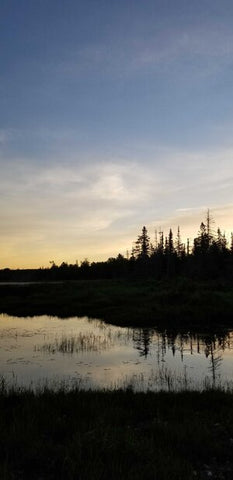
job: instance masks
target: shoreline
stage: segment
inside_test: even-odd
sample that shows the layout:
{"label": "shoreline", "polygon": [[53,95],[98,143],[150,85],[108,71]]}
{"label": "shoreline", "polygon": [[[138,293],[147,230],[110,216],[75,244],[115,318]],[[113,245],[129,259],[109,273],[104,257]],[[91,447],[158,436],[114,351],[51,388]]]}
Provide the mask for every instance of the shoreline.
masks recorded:
{"label": "shoreline", "polygon": [[74,316],[88,316],[94,318],[99,318],[107,323],[111,323],[119,326],[146,327],[155,326],[159,328],[165,326],[180,328],[194,328],[200,326],[204,328],[221,328],[233,326],[233,286],[231,282],[191,281],[183,277],[173,281],[137,280],[129,282],[125,280],[82,280],[73,282],[51,283],[15,284],[0,285],[0,312],[17,316],[52,315],[64,318]]}

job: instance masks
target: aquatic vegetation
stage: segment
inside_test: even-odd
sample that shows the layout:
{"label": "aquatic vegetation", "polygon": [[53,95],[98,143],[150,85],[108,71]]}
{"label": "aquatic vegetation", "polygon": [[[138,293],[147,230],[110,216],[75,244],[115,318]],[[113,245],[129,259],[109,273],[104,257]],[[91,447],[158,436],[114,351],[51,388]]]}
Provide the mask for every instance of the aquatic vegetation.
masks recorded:
{"label": "aquatic vegetation", "polygon": [[81,332],[77,335],[70,335],[68,336],[64,334],[59,338],[56,338],[53,342],[49,343],[45,343],[40,346],[35,346],[35,351],[37,351],[51,354],[60,353],[66,354],[66,353],[70,354],[82,352],[98,352],[109,349],[113,345],[113,341],[110,335],[106,335],[102,336],[100,335],[96,335],[92,332],[84,333]]}

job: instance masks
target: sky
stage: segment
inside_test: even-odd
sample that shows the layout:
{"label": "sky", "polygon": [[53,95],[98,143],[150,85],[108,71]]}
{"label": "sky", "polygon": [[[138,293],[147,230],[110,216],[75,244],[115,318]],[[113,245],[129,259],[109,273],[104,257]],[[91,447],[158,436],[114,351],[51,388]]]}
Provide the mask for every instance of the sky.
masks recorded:
{"label": "sky", "polygon": [[155,229],[163,229],[166,234],[171,225],[175,234],[179,224],[183,241],[196,235],[208,208],[215,220],[215,229],[219,226],[228,236],[233,229],[233,6],[232,0],[111,0],[1,0],[0,9],[0,268],[48,267],[51,261],[73,263],[87,258],[91,261],[105,260],[120,253],[125,255],[145,224],[153,242]]}

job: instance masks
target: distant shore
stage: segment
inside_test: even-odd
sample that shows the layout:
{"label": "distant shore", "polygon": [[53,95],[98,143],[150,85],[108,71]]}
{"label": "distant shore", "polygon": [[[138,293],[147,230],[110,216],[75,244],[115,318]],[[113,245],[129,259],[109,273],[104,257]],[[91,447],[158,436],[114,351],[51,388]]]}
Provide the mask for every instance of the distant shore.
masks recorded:
{"label": "distant shore", "polygon": [[78,316],[88,316],[101,319],[109,323],[125,326],[157,326],[164,324],[179,327],[200,326],[205,327],[233,325],[233,282],[215,281],[194,281],[183,278],[172,280],[156,281],[152,279],[142,280],[85,280],[66,282],[42,283],[0,284],[0,312],[18,316],[31,316],[45,314],[63,317]]}

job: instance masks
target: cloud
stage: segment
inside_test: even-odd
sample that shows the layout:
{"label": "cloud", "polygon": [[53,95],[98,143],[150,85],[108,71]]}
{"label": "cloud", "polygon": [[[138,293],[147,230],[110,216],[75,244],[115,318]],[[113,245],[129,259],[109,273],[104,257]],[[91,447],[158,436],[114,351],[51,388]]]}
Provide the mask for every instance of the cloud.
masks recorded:
{"label": "cloud", "polygon": [[233,212],[231,203],[233,182],[232,171],[232,150],[197,152],[181,151],[165,148],[157,151],[156,157],[152,157],[145,163],[131,159],[108,161],[97,159],[92,164],[75,161],[75,154],[71,161],[64,163],[62,157],[49,164],[22,161],[1,162],[1,207],[0,212],[1,232],[1,251],[6,253],[1,256],[7,266],[16,255],[18,264],[23,265],[30,261],[37,265],[39,260],[45,264],[51,256],[58,262],[68,258],[70,262],[87,256],[92,260],[113,256],[130,248],[145,223],[153,237],[154,228],[162,227],[166,232],[171,226],[175,231],[179,224],[185,237],[193,238],[196,233],[208,207],[216,218],[216,223],[229,233],[232,229]]}
{"label": "cloud", "polygon": [[[139,166],[110,164],[86,167],[76,166],[41,168],[28,168],[24,165],[16,163],[13,176],[12,174],[12,163],[9,169],[6,165],[4,171],[5,180],[2,186],[2,213],[0,217],[5,232],[22,230],[26,231],[36,229],[36,235],[39,227],[50,235],[59,235],[60,230],[65,230],[67,235],[75,231],[76,235],[85,230],[85,236],[97,230],[103,230],[110,227],[116,220],[129,216],[136,209],[139,201],[143,206],[147,201],[150,195],[151,181],[149,175],[142,170]],[[138,192],[138,183],[141,182],[141,188]]]}
{"label": "cloud", "polygon": [[182,81],[182,73],[187,72],[203,77],[221,73],[225,66],[232,65],[233,43],[233,32],[226,25],[222,26],[213,21],[191,25],[165,25],[163,29],[152,30],[150,34],[132,34],[116,41],[104,42],[97,44],[88,44],[83,47],[66,52],[62,60],[50,64],[47,68],[66,78],[80,78],[88,76],[96,78],[100,76],[113,76],[117,78],[128,78],[150,72],[165,73],[173,69],[173,75],[176,74]]}

